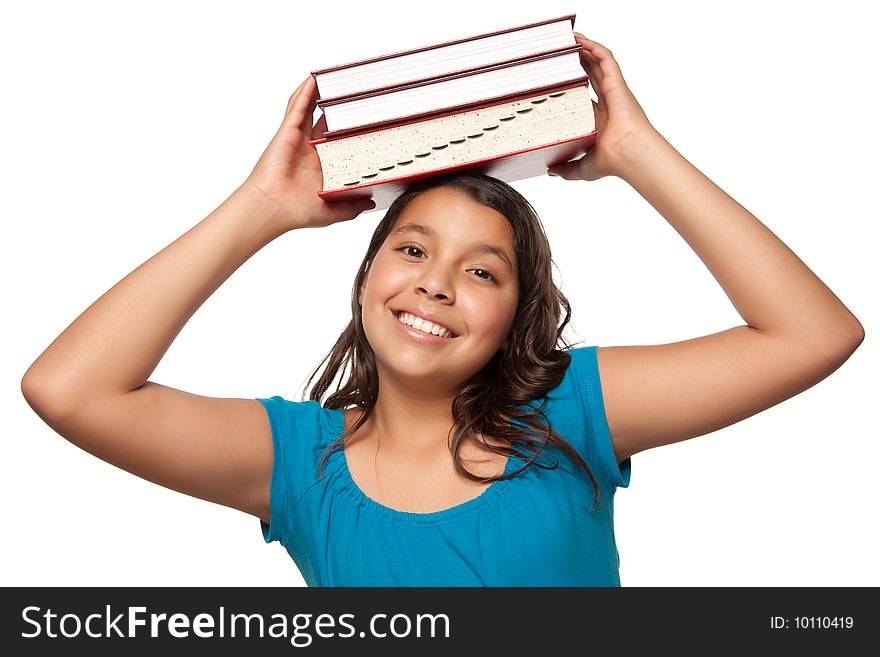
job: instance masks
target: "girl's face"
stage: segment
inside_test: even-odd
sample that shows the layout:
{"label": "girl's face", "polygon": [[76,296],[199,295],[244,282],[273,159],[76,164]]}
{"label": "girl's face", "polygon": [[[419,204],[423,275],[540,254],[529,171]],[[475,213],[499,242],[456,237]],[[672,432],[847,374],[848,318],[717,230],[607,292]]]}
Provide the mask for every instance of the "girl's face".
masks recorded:
{"label": "girl's face", "polygon": [[[502,214],[455,191],[445,188],[435,188],[420,195],[408,204],[376,255],[359,291],[364,330],[375,355],[380,377],[391,376],[414,392],[414,387],[436,395],[454,396],[461,383],[481,369],[507,340],[517,308],[519,285],[512,226]],[[446,338],[428,335],[402,323],[398,317],[400,310],[435,321],[453,332],[456,337]]]}

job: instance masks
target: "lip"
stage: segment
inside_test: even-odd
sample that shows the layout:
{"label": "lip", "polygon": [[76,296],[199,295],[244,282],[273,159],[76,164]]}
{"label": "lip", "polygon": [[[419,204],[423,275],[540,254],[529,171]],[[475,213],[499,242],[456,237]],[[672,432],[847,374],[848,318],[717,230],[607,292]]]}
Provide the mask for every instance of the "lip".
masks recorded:
{"label": "lip", "polygon": [[397,326],[401,333],[413,340],[428,345],[446,345],[452,343],[458,336],[454,338],[445,338],[426,333],[422,331],[413,328],[405,324],[398,319],[395,311],[390,312],[392,320]]}
{"label": "lip", "polygon": [[458,337],[458,333],[442,319],[430,312],[417,309],[407,308],[402,308],[392,309],[392,313],[396,317],[399,313],[404,312],[444,327]]}

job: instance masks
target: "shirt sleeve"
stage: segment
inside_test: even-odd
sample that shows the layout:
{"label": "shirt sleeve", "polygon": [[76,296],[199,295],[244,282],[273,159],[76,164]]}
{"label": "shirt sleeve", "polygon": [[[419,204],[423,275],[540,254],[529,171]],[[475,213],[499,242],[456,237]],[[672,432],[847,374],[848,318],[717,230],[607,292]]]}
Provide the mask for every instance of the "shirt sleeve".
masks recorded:
{"label": "shirt sleeve", "polygon": [[271,429],[273,448],[273,464],[270,489],[270,521],[268,525],[260,518],[261,530],[266,543],[278,540],[283,544],[287,544],[287,531],[292,519],[293,512],[292,505],[294,497],[289,476],[288,453],[289,434],[286,424],[282,397],[277,396],[269,398],[257,398],[263,405],[267,413]]}
{"label": "shirt sleeve", "polygon": [[322,428],[326,423],[320,405],[313,401],[303,402],[290,401],[278,396],[267,398],[257,398],[266,410],[271,428],[273,447],[273,464],[270,491],[270,516],[268,524],[260,520],[263,537],[266,543],[277,540],[286,547],[290,545],[291,538],[295,536],[297,519],[295,515],[297,504],[311,487],[318,483],[316,467],[324,446],[322,438]]}
{"label": "shirt sleeve", "polygon": [[627,458],[619,464],[615,456],[607,422],[598,366],[596,345],[571,349],[566,352],[572,357],[570,366],[573,370],[581,398],[586,411],[587,421],[586,431],[587,437],[585,448],[589,457],[588,463],[596,463],[604,480],[613,487],[629,487],[632,460]]}

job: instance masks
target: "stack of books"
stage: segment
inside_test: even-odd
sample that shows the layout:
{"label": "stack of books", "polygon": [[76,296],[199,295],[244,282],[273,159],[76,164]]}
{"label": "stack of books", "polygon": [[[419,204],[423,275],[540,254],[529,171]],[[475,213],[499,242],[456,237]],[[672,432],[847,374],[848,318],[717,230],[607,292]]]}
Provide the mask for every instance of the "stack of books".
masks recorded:
{"label": "stack of books", "polygon": [[327,132],[312,142],[320,158],[325,185],[318,195],[328,201],[373,198],[377,210],[387,208],[413,180],[459,169],[473,169],[508,182],[545,174],[548,166],[581,156],[595,144],[596,131],[588,77],[580,61],[580,46],[573,36],[574,15],[522,26],[310,72],[318,84],[318,106],[325,116]]}

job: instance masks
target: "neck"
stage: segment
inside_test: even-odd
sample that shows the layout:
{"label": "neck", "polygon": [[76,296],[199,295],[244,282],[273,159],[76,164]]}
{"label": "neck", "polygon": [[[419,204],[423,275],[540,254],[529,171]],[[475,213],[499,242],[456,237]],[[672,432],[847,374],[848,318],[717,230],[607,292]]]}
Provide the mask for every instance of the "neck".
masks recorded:
{"label": "neck", "polygon": [[424,389],[420,390],[385,379],[380,385],[376,404],[366,424],[381,442],[382,449],[396,452],[428,455],[439,452],[448,452],[450,431],[454,424],[451,407],[456,394],[450,393],[439,395],[436,390],[430,393]]}

